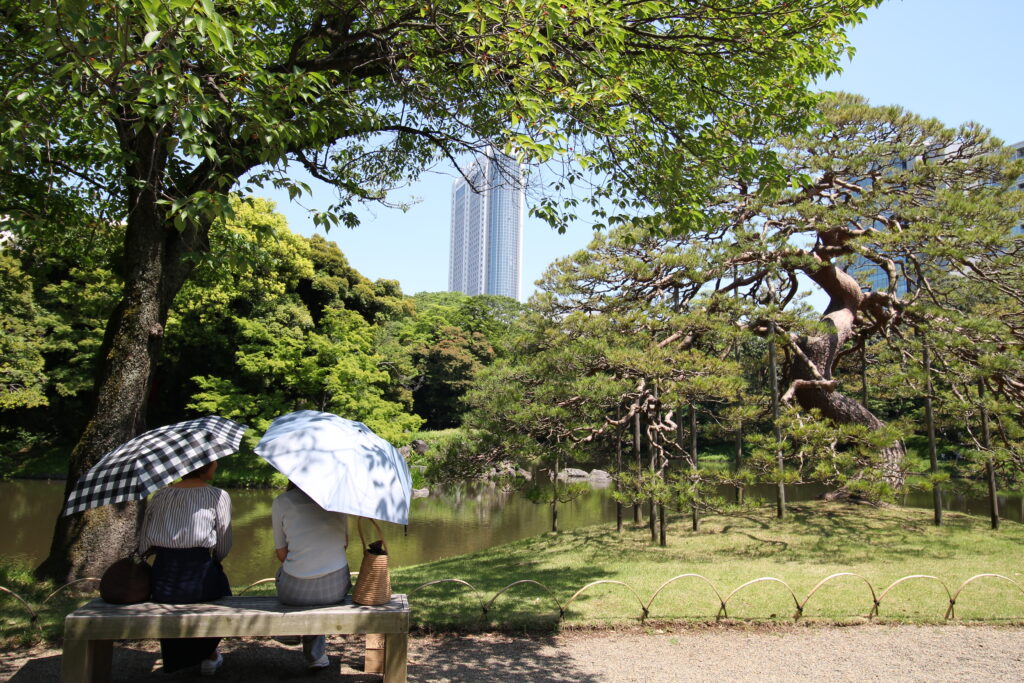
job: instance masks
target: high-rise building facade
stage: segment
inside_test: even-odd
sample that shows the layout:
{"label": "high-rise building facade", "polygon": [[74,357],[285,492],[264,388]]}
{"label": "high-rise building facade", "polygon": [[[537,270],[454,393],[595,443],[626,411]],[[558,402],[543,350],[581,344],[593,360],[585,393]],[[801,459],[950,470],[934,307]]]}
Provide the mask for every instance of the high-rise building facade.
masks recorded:
{"label": "high-rise building facade", "polygon": [[[856,278],[865,291],[885,291],[888,286],[888,277],[885,271],[875,263],[859,255],[852,259],[847,271]],[[899,278],[895,293],[899,296],[905,296],[909,290],[909,284],[906,278]],[[1024,159],[1024,141],[1009,145],[1013,150],[1013,159]],[[1024,174],[1016,180],[1015,188],[1024,192]],[[1013,234],[1024,235],[1024,224],[1013,227]],[[884,224],[875,220],[874,227],[879,230],[884,229]],[[910,162],[900,162],[900,166],[905,170]]]}
{"label": "high-rise building facade", "polygon": [[500,295],[520,299],[523,221],[525,190],[521,167],[517,160],[489,151],[474,161],[463,178],[459,178],[453,183],[449,277],[448,284],[449,291],[459,291],[470,295],[487,294]]}
{"label": "high-rise building facade", "polygon": [[[1020,141],[1009,146],[1014,149],[1013,158],[1017,160],[1024,159],[1024,141]],[[1015,187],[1019,190],[1024,191],[1024,174],[1019,177],[1018,176]],[[1014,233],[1019,235],[1024,234],[1024,225],[1019,225],[1014,228]]]}

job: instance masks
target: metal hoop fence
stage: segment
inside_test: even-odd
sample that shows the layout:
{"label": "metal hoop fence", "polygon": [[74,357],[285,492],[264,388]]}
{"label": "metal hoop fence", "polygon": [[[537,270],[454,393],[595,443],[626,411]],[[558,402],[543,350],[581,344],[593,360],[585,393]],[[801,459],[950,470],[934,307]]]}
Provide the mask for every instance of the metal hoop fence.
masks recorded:
{"label": "metal hoop fence", "polygon": [[[941,587],[946,597],[943,619],[947,621],[956,619],[955,609],[961,594],[967,586],[982,579],[996,580],[1014,594],[1024,595],[1024,585],[1011,578],[997,573],[983,573],[972,576],[964,581],[954,590],[939,577],[923,574],[913,574],[896,579],[879,592],[867,577],[851,572],[838,572],[821,579],[801,600],[789,584],[782,579],[769,576],[759,577],[746,582],[726,593],[705,576],[694,573],[680,574],[664,581],[645,602],[634,587],[624,581],[604,579],[591,582],[578,589],[563,604],[552,589],[543,583],[533,579],[521,579],[504,586],[485,601],[483,593],[470,582],[457,578],[443,578],[420,584],[408,592],[409,601],[415,609],[414,596],[422,590],[444,584],[454,584],[470,591],[482,618],[486,619],[491,613],[498,598],[512,589],[523,586],[540,588],[553,604],[560,622],[565,619],[567,610],[572,603],[595,587],[608,586],[627,591],[635,600],[640,612],[635,616],[641,624],[652,616],[652,606],[665,589],[675,582],[690,579],[715,596],[719,606],[714,618],[718,621],[728,617],[728,605],[735,596],[754,587],[772,584],[781,585],[792,599],[794,610],[792,617],[794,622],[799,621],[804,615],[808,602],[825,585],[835,580],[848,577],[863,583],[866,603],[871,600],[865,617],[870,621],[879,616],[882,603],[889,594],[902,585],[912,581],[936,583]],[[99,582],[98,578],[88,577],[68,583],[53,591],[35,606],[31,602],[9,588],[0,585],[0,600],[3,595],[11,595],[28,614],[33,625],[40,630],[39,617],[42,610],[50,607],[53,598],[72,586],[88,582]],[[272,582],[274,578],[265,578],[250,584],[236,593],[240,595],[259,585]],[[632,618],[631,614],[623,614],[623,618]],[[862,611],[848,616],[861,616]]]}

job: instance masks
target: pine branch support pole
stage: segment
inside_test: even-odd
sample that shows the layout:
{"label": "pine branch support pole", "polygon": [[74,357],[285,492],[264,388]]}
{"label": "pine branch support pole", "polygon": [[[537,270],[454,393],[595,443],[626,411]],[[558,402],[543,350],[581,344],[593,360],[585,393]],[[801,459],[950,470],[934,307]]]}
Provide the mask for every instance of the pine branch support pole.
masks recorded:
{"label": "pine branch support pole", "polygon": [[[622,449],[623,427],[620,427],[616,434],[616,472],[621,476],[622,468]],[[620,500],[616,500],[616,531],[621,534],[623,526],[623,505]],[[621,406],[617,411],[616,419],[621,419]],[[619,485],[617,480],[615,486],[618,491]]]}
{"label": "pine branch support pole", "polygon": [[[988,489],[991,525],[992,530],[1000,530],[999,506],[995,475],[994,461],[990,455],[986,462],[986,477]],[[978,390],[982,432],[982,447],[989,452],[991,445],[991,439],[988,410],[984,398],[984,381],[979,379]]]}
{"label": "pine branch support pole", "polygon": [[[932,383],[929,347],[926,342],[923,346],[923,362],[926,384],[925,413],[930,464],[930,470],[933,476],[937,475],[939,471],[938,465],[933,404],[933,387]],[[933,491],[934,524],[939,527],[942,523],[942,493],[938,482],[933,480],[932,493]]]}
{"label": "pine branch support pole", "polygon": [[[697,421],[695,407],[691,402],[689,409],[690,460],[691,468],[695,474],[699,467],[697,437]],[[700,530],[700,514],[698,501],[695,495],[691,508],[691,521],[692,531],[697,532]]]}
{"label": "pine branch support pole", "polygon": [[[742,468],[743,450],[743,425],[742,418],[737,421],[734,449],[734,471],[738,472]],[[741,341],[737,338],[734,354],[737,367],[741,367],[742,358]],[[744,497],[744,490],[742,486],[737,484],[735,488],[735,502],[742,505]],[[734,288],[734,299],[739,300],[739,287]],[[734,266],[734,280],[738,280],[738,269]],[[742,401],[738,401],[737,406],[742,405]]]}
{"label": "pine branch support pole", "polygon": [[[634,414],[633,425],[633,448],[636,459],[637,467],[637,476],[639,477],[642,468],[641,455],[641,433],[640,416],[639,411]],[[638,495],[633,506],[633,517],[634,524],[639,525],[641,522],[641,503]]]}
{"label": "pine branch support pole", "polygon": [[777,446],[776,451],[776,456],[778,472],[777,491],[777,518],[781,520],[785,517],[785,510],[786,504],[784,482],[784,467],[783,454],[780,446],[781,442],[778,377],[777,368],[777,357],[775,336],[777,330],[773,320],[769,325],[769,371],[773,432]]}

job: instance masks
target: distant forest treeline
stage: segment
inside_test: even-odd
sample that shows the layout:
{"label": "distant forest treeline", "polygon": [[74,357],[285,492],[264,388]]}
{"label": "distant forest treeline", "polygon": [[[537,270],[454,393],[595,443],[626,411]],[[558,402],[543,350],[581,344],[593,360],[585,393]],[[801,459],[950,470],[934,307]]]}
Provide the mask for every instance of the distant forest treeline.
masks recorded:
{"label": "distant forest treeline", "polygon": [[[209,254],[202,255],[194,275],[175,300],[163,336],[164,353],[150,391],[145,422],[150,428],[201,414],[218,414],[243,422],[261,433],[275,416],[301,407],[329,411],[362,421],[396,444],[406,442],[419,428],[442,429],[458,425],[464,408],[462,399],[476,370],[503,354],[499,338],[521,311],[520,303],[501,297],[428,292],[406,297],[395,280],[370,281],[353,268],[336,244],[317,235],[309,239],[292,233],[271,202],[256,198],[235,198],[233,218],[218,224],[212,232]],[[104,349],[103,330],[120,297],[122,278],[116,225],[71,226],[53,239],[10,242],[0,253],[0,312],[4,326],[3,359],[6,391],[0,392],[1,474],[46,450],[70,450],[88,418],[97,359]]]}

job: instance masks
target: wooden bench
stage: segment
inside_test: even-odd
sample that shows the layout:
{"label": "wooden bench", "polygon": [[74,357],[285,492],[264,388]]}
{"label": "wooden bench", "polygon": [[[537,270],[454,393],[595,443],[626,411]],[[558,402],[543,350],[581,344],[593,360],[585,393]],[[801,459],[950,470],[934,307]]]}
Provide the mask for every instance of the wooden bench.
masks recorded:
{"label": "wooden bench", "polygon": [[99,599],[93,600],[68,615],[65,620],[61,681],[65,683],[84,681],[110,681],[113,640],[122,640],[190,637],[286,636],[313,634],[385,634],[384,682],[388,683],[405,681],[407,673],[407,637],[410,611],[406,595],[396,593],[388,604],[380,606],[360,606],[349,603],[322,607],[300,607],[283,605],[273,596],[250,596],[228,597],[209,603],[178,605],[147,603],[114,606]]}

